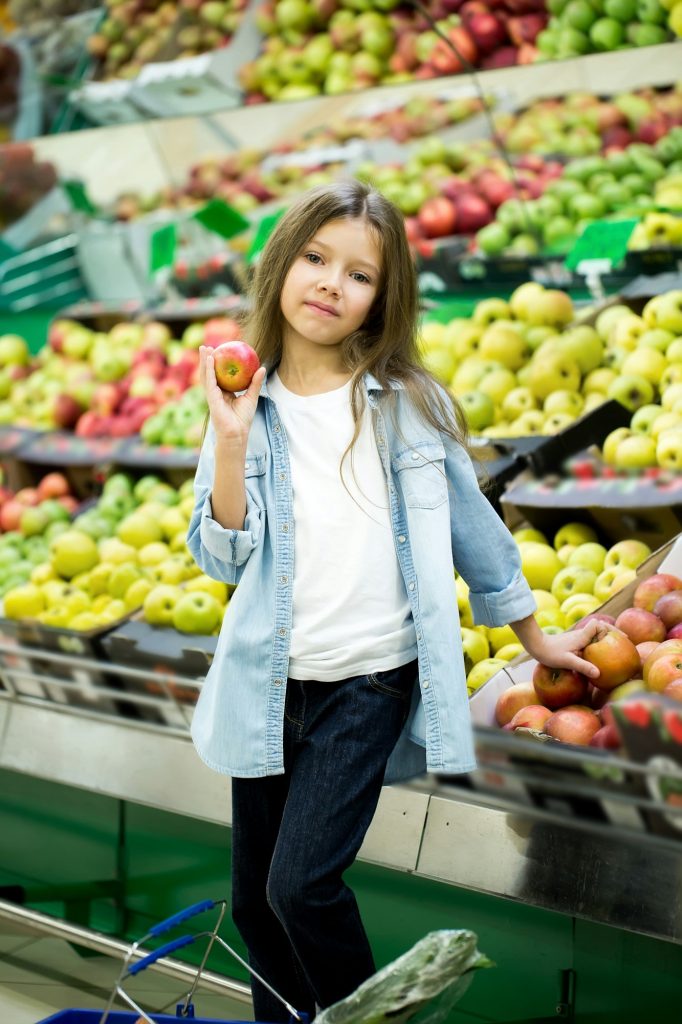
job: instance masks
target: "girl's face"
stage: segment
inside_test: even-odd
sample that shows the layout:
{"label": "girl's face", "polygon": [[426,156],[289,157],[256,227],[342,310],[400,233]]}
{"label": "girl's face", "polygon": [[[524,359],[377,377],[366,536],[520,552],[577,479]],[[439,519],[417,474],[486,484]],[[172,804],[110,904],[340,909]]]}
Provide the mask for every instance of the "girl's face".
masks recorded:
{"label": "girl's face", "polygon": [[285,279],[280,301],[285,323],[284,344],[300,341],[326,346],[338,345],[343,339],[362,326],[377,294],[381,272],[381,260],[378,242],[374,231],[364,219],[343,219],[331,220],[323,225],[296,256]]}

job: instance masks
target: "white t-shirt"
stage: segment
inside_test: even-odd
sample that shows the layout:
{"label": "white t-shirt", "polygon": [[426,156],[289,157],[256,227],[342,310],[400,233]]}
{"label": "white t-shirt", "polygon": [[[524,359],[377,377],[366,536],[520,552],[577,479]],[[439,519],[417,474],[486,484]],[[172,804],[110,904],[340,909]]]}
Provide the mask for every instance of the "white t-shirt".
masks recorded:
{"label": "white t-shirt", "polygon": [[343,467],[345,488],[339,473],[341,458],[352,437],[354,428],[350,402],[351,382],[330,392],[311,396],[298,396],[285,388],[275,370],[268,381],[268,391],[275,402],[287,437],[290,459],[295,528],[294,549],[293,618],[288,676],[301,680],[335,681],[363,674],[399,667],[418,657],[412,616],[394,545],[389,508],[387,482],[376,445],[369,410],[365,407],[359,436]]}

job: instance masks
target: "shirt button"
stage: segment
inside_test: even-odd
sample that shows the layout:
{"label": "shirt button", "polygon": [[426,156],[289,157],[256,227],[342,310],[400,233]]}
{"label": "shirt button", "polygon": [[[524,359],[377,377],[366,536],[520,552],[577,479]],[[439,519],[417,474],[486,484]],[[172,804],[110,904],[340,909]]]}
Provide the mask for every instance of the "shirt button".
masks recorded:
{"label": "shirt button", "polygon": [[286,478],[286,474],[284,473],[280,473],[279,475],[279,479],[281,480],[285,480]]}
{"label": "shirt button", "polygon": [[411,457],[412,457],[413,460],[417,460],[419,459],[419,455],[417,452],[413,452]]}
{"label": "shirt button", "polygon": [[277,425],[274,427],[274,431],[275,433],[280,432],[280,427],[281,426]]}
{"label": "shirt button", "polygon": [[285,575],[284,575],[280,577],[280,581],[282,584],[286,584],[288,581],[288,577]]}
{"label": "shirt button", "polygon": [[398,538],[398,539],[401,544],[405,542],[406,540],[406,536],[404,535],[400,535]]}
{"label": "shirt button", "polygon": [[424,680],[422,684],[422,686],[424,689],[428,688],[430,684],[429,680]]}
{"label": "shirt button", "polygon": [[276,686],[280,686],[283,684],[283,680],[280,678],[278,678],[274,680],[274,685]]}
{"label": "shirt button", "polygon": [[279,635],[283,637],[286,636],[286,632],[287,632],[285,628],[280,628],[278,631]]}
{"label": "shirt button", "polygon": [[245,463],[245,468],[246,470],[250,469],[250,463]]}
{"label": "shirt button", "polygon": [[282,532],[288,532],[289,528],[288,523],[287,525],[286,523],[282,525]]}
{"label": "shirt button", "polygon": [[422,636],[421,632],[417,632],[416,637],[417,641],[421,640]]}
{"label": "shirt button", "polygon": [[414,591],[415,587],[415,583],[413,582],[412,581],[409,585],[409,587],[410,591]]}
{"label": "shirt button", "polygon": [[379,444],[383,444],[385,440],[384,436],[383,435],[379,435],[377,439]]}

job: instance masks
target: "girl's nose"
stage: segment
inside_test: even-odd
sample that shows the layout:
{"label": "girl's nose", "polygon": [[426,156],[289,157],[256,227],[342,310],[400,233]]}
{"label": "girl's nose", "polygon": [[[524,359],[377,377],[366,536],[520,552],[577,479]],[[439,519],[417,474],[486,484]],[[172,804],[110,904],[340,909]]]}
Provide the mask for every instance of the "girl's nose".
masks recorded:
{"label": "girl's nose", "polygon": [[340,294],[340,285],[337,279],[333,275],[328,273],[329,274],[323,276],[318,282],[317,287],[319,290],[329,294],[338,295]]}

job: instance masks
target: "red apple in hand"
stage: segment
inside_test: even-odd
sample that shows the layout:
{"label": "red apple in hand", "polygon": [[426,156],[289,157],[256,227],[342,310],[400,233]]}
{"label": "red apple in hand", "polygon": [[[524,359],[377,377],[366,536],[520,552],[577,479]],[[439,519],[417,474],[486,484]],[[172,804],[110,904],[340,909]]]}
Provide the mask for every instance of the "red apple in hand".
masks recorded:
{"label": "red apple in hand", "polygon": [[236,392],[246,390],[260,364],[257,354],[247,343],[240,341],[228,341],[214,349],[213,354],[216,381],[221,390],[229,392]]}
{"label": "red apple in hand", "polygon": [[[615,626],[627,635],[635,645],[648,641],[661,642],[665,639],[666,626],[657,613],[650,612],[642,608],[627,608],[616,619]],[[682,609],[682,591],[673,593],[678,593]]]}
{"label": "red apple in hand", "polygon": [[580,745],[588,745],[594,736],[601,728],[601,723],[598,715],[590,708],[580,705],[571,705],[558,709],[545,723],[544,732],[556,739],[565,742]]}
{"label": "red apple in hand", "polygon": [[625,634],[615,630],[610,630],[600,639],[594,638],[584,647],[583,658],[599,668],[600,675],[592,680],[594,686],[604,690],[610,690],[633,677],[641,668],[640,656],[634,644]]}
{"label": "red apple in hand", "polygon": [[574,670],[554,668],[537,663],[533,676],[533,684],[538,700],[548,708],[553,710],[583,701],[588,693],[588,681],[586,677]]}

